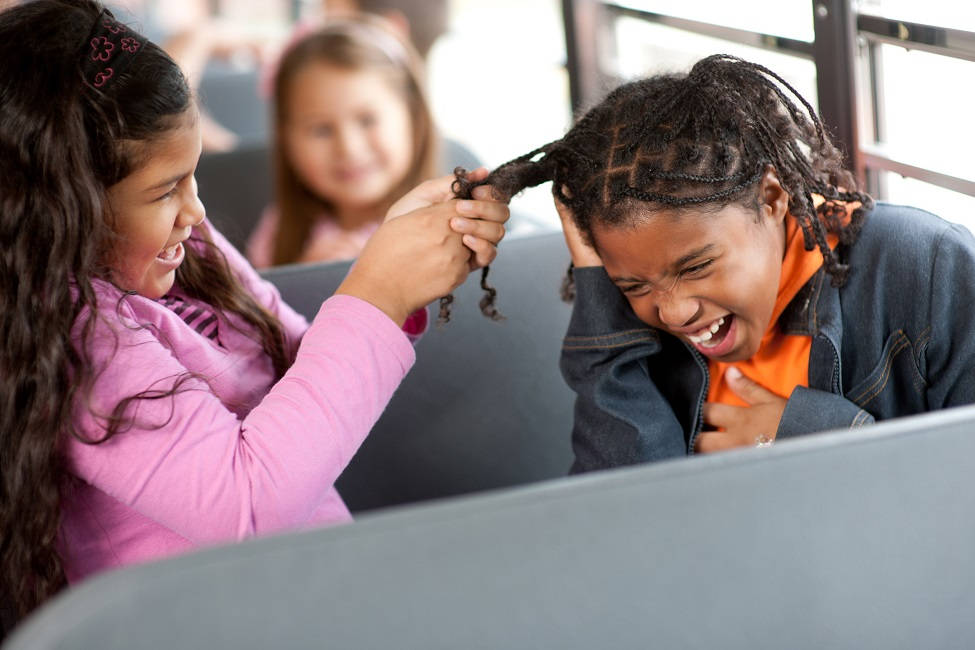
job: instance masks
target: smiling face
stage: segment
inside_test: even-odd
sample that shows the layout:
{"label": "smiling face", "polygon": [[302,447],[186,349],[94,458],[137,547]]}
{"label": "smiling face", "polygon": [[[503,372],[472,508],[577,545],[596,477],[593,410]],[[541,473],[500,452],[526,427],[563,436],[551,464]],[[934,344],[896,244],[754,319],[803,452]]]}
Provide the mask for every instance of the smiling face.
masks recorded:
{"label": "smiling face", "polygon": [[348,69],[320,63],[307,65],[296,74],[287,91],[284,143],[292,168],[307,188],[334,206],[337,212],[358,211],[379,206],[408,174],[412,163],[414,148],[411,116],[406,101],[381,72],[369,69]]}
{"label": "smiling face", "polygon": [[758,212],[737,204],[728,205],[718,211],[656,210],[634,214],[626,226],[593,226],[593,233],[596,246],[609,276],[624,294],[637,316],[645,323],[668,332],[688,342],[707,357],[726,362],[746,360],[755,354],[768,327],[776,298],[785,246],[784,207],[781,202],[761,205]]}
{"label": "smiling face", "polygon": [[192,108],[178,119],[176,126],[161,137],[145,145],[140,157],[147,162],[107,190],[111,213],[109,218],[117,238],[109,260],[113,281],[124,290],[132,290],[145,297],[156,299],[166,294],[174,282],[176,269],[183,261],[185,253],[182,243],[190,236],[193,227],[203,220],[205,211],[197,195],[197,185],[193,175],[201,152],[199,121],[196,109]]}

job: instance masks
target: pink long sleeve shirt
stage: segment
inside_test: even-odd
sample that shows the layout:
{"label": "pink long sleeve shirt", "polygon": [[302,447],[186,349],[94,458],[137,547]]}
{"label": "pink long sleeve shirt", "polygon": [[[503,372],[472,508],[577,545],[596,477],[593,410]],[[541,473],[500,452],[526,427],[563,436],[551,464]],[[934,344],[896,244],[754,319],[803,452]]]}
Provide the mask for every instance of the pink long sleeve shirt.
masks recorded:
{"label": "pink long sleeve shirt", "polygon": [[273,383],[273,368],[256,337],[234,316],[221,316],[204,327],[209,307],[184,297],[182,316],[161,302],[138,296],[125,297],[109,283],[98,283],[99,311],[91,358],[99,370],[89,404],[78,404],[75,419],[86,436],[96,439],[105,434],[103,415],[111,412],[121,399],[146,389],[169,390],[181,377],[185,380],[176,396],[136,402],[134,425],[102,444],[86,444],[72,438],[64,442],[67,465],[74,478],[64,503],[61,548],[70,582],[109,568],[156,559],[204,546],[273,532],[350,521],[350,514],[333,486],[416,359],[410,338],[376,307],[350,296],[335,296],[325,301],[311,325],[281,301],[276,288],[264,281],[218,233],[212,233],[244,285],[283,323],[289,345],[298,346],[296,361],[279,382]]}

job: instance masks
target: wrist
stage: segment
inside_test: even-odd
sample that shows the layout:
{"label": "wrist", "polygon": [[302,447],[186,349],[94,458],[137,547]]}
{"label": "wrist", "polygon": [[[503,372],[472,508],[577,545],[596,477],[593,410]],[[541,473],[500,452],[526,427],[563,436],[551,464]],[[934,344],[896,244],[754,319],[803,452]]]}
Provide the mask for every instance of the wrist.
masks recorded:
{"label": "wrist", "polygon": [[369,281],[350,275],[340,285],[335,291],[335,295],[348,295],[364,301],[372,305],[387,315],[398,327],[402,327],[409,316],[414,310],[408,307],[396,292],[387,287],[380,287]]}
{"label": "wrist", "polygon": [[601,267],[604,265],[600,257],[593,252],[591,253],[573,253],[570,255],[574,268]]}

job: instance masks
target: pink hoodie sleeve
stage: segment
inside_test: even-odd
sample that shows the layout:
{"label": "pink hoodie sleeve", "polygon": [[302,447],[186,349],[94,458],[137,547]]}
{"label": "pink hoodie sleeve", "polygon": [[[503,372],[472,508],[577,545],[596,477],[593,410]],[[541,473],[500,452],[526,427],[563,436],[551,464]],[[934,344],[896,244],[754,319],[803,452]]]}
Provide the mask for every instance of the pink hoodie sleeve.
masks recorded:
{"label": "pink hoodie sleeve", "polygon": [[[292,368],[242,420],[223,404],[204,379],[189,374],[179,359],[180,340],[162,340],[154,328],[134,327],[135,316],[123,302],[119,313],[129,326],[111,328],[103,320],[93,350],[96,367],[101,367],[90,403],[96,413],[109,413],[122,398],[145,386],[166,391],[182,378],[180,390],[170,398],[138,401],[134,426],[102,444],[92,445],[68,439],[68,463],[76,476],[130,508],[196,544],[217,542],[300,526],[308,521],[318,506],[335,493],[332,486],[378,418],[416,357],[406,335],[378,309],[351,296],[335,296],[326,301],[304,336]],[[103,431],[103,422],[81,407],[77,417],[82,430],[97,436]]]}

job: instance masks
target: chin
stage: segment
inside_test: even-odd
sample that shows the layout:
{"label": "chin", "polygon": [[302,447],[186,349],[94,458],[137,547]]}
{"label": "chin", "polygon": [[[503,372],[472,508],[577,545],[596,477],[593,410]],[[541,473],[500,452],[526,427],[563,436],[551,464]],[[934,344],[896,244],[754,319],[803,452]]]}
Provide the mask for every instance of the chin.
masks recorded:
{"label": "chin", "polygon": [[153,300],[157,300],[161,298],[171,290],[174,283],[174,279],[170,279],[168,282],[164,281],[145,284],[137,290],[137,293],[142,296]]}

